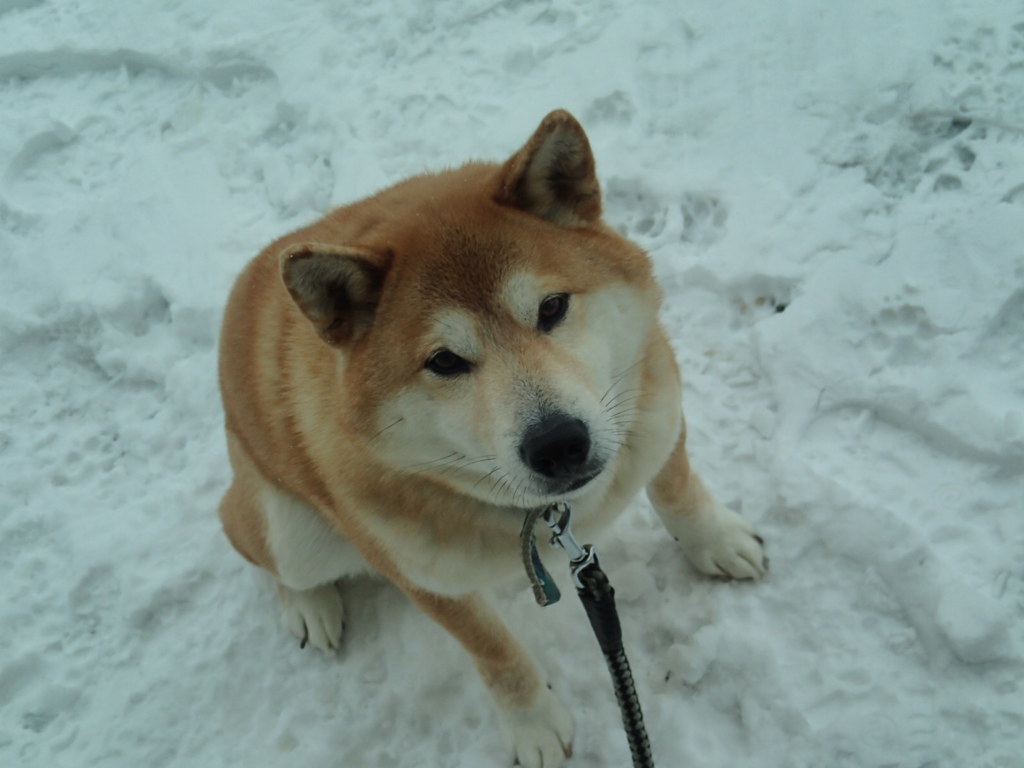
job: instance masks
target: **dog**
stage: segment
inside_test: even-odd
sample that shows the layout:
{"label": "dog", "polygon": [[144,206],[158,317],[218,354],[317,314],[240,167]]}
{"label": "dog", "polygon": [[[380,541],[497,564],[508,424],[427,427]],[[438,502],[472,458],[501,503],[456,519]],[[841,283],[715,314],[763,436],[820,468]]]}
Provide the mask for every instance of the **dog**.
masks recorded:
{"label": "dog", "polygon": [[679,369],[658,318],[661,297],[647,254],[603,222],[601,194],[589,141],[576,118],[561,109],[546,116],[524,146],[502,164],[478,163],[410,178],[275,241],[246,266],[229,296],[222,327],[219,372],[233,480],[218,509],[225,533],[243,557],[274,574],[288,627],[301,640],[328,651],[339,648],[344,610],[336,581],[368,568],[388,578],[466,649],[493,698],[514,759],[526,768],[557,767],[571,754],[574,720],[488,596],[490,584],[524,578],[518,537],[528,509],[569,500],[580,539],[593,540],[644,487],[655,510],[696,570],[720,578],[758,578],[766,571],[762,540],[747,522],[714,499],[687,461]]}

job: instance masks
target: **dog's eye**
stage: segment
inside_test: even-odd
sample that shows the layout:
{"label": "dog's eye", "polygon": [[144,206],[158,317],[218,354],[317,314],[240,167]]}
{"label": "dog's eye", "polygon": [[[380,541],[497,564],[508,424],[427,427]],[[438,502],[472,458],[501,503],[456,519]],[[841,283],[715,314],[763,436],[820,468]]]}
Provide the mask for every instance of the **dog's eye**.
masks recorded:
{"label": "dog's eye", "polygon": [[538,328],[545,332],[549,332],[565,317],[569,304],[569,294],[554,294],[544,299],[540,305],[538,315]]}
{"label": "dog's eye", "polygon": [[440,376],[449,377],[469,372],[471,368],[471,363],[447,349],[440,349],[433,353],[426,361],[425,367],[432,372]]}

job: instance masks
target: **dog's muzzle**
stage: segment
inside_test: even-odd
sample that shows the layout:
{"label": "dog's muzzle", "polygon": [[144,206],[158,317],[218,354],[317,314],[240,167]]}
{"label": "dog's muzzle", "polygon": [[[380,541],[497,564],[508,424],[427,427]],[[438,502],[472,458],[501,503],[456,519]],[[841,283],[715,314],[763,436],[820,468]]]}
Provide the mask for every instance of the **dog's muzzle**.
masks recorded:
{"label": "dog's muzzle", "polygon": [[541,483],[550,494],[564,493],[578,490],[595,478],[603,468],[603,463],[593,456],[589,427],[581,420],[561,413],[549,414],[527,429],[519,447],[520,458],[527,467],[542,478]]}

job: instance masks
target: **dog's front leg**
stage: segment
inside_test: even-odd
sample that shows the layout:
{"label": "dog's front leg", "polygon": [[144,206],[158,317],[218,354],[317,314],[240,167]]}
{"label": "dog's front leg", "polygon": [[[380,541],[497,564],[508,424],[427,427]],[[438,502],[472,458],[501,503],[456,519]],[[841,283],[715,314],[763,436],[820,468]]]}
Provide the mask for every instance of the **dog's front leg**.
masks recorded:
{"label": "dog's front leg", "polygon": [[539,668],[497,615],[484,597],[478,593],[457,597],[442,596],[416,588],[406,588],[406,592],[417,605],[452,634],[471,655],[484,681],[498,705],[504,732],[514,751],[517,763],[526,768],[554,768],[561,765],[571,752],[571,742],[574,730],[573,718],[548,687]]}
{"label": "dog's front leg", "polygon": [[703,573],[725,579],[735,578],[742,579],[761,577],[767,569],[762,540],[747,521],[718,502],[706,488],[698,474],[691,468],[685,446],[686,430],[684,425],[671,456],[647,488],[648,496],[670,534],[677,540],[691,564]]}

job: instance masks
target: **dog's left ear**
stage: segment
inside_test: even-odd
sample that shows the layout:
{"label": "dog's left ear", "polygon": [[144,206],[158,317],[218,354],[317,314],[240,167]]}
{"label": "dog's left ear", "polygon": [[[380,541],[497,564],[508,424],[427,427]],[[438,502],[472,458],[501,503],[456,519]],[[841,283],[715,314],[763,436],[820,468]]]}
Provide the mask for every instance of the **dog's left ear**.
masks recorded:
{"label": "dog's left ear", "polygon": [[596,222],[601,216],[600,190],[595,173],[595,163],[587,137],[578,121],[568,111],[558,110],[547,115],[529,141],[503,165],[498,176],[498,189],[494,199],[500,204],[524,210],[561,226],[574,227]]}

